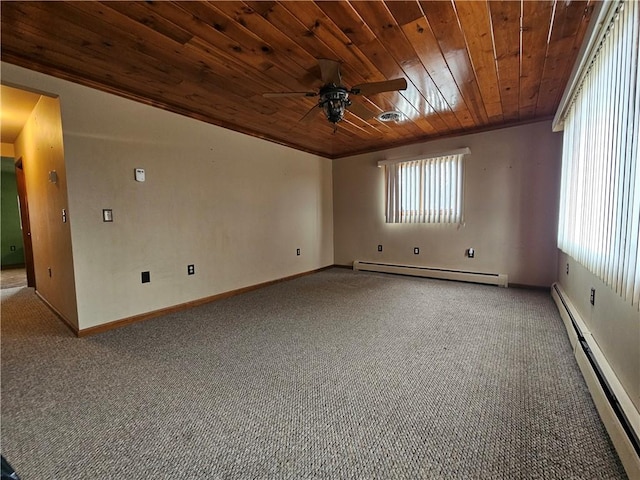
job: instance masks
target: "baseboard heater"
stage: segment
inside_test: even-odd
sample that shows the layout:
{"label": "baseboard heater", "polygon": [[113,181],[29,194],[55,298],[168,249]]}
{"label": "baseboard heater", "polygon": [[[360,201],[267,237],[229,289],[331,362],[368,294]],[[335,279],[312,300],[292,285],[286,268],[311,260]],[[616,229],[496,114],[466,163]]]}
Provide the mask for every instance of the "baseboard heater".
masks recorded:
{"label": "baseboard heater", "polygon": [[578,312],[557,283],[552,286],[551,293],[564,323],[576,359],[604,425],[611,439],[629,478],[640,478],[640,414],[619,381]]}
{"label": "baseboard heater", "polygon": [[504,287],[508,287],[508,278],[507,274],[488,273],[428,267],[363,261],[354,261],[353,268],[355,270],[389,273],[430,278],[462,281],[476,283],[489,284]]}

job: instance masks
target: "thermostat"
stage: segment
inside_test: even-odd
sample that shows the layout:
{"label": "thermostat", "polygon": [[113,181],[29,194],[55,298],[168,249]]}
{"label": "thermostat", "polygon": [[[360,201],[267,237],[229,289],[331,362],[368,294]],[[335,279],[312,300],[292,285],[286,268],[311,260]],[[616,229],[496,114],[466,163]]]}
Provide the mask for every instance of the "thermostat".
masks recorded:
{"label": "thermostat", "polygon": [[145,180],[145,170],[141,168],[136,168],[135,171],[135,180],[139,182],[144,182]]}

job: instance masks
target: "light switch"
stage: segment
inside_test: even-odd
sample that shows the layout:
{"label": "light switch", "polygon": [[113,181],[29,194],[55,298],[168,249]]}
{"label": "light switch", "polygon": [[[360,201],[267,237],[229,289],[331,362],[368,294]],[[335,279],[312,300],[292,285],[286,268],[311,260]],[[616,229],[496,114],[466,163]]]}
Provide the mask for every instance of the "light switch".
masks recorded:
{"label": "light switch", "polygon": [[141,168],[136,168],[135,171],[135,180],[139,182],[144,182],[145,180],[145,170]]}

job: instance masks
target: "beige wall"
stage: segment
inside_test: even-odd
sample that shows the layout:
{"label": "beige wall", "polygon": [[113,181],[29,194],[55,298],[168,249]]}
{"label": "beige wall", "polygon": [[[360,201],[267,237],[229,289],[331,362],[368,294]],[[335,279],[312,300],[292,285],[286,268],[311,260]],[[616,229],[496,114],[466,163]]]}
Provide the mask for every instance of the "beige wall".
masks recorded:
{"label": "beige wall", "polygon": [[[7,64],[2,64],[3,78],[12,83],[59,94],[61,102],[69,196],[69,207],[78,303],[79,328],[83,329],[147,312],[323,267],[333,263],[332,166],[329,160],[220,128]],[[146,183],[134,182],[134,171],[137,167],[146,169]],[[102,211],[106,208],[113,209],[114,223],[102,223]],[[141,271],[151,271],[151,284],[141,284]],[[187,277],[187,264],[195,264],[196,275]],[[301,248],[302,256],[296,256],[296,248]]]}
{"label": "beige wall", "polygon": [[[613,370],[637,409],[640,411],[640,315],[636,306],[632,306],[630,301],[625,301],[608,286],[571,257],[560,251],[557,272],[558,282],[580,314]],[[590,292],[592,287],[596,289],[595,305],[590,305]],[[569,266],[569,274],[565,273],[567,262]]]}
{"label": "beige wall", "polygon": [[[452,138],[341,159],[334,160],[334,198],[335,260],[337,264],[350,264],[355,260],[364,260],[507,274],[511,283],[541,286],[549,286],[555,281],[557,260],[556,237],[561,144],[561,134],[552,134],[550,121]],[[456,149],[469,146],[471,153],[465,160],[465,222],[463,226],[415,224],[386,224],[384,217],[384,169],[376,167],[379,160],[401,158]],[[468,259],[464,253],[470,246],[476,250],[475,259]],[[420,255],[413,255],[413,247],[420,247]],[[383,253],[377,252],[377,244],[383,244]]]}
{"label": "beige wall", "polygon": [[[38,293],[44,298],[71,324],[77,326],[78,322],[76,303],[70,224],[63,222],[62,210],[69,210],[67,199],[67,185],[59,100],[42,95],[15,143],[15,157],[22,160],[28,197],[36,286]],[[55,169],[57,176],[57,183],[50,182],[49,173]]]}

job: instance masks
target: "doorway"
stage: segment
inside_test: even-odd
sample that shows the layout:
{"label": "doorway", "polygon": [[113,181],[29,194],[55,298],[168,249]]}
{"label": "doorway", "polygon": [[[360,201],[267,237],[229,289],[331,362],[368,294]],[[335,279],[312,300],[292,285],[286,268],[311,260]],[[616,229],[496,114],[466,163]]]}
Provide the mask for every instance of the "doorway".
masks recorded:
{"label": "doorway", "polygon": [[[8,85],[3,83],[0,87],[0,96],[2,100],[0,107],[0,117],[2,124],[0,131],[0,139],[2,143],[3,158],[8,157],[13,157],[17,159],[10,168],[15,175],[18,209],[16,221],[20,223],[21,233],[15,232],[17,236],[15,241],[22,236],[22,251],[28,286],[36,288],[35,267],[27,191],[27,186],[22,155],[16,155],[14,146],[18,140],[34,109],[40,100],[42,93],[26,90],[17,86]],[[15,249],[18,244],[14,242],[11,249]]]}
{"label": "doorway", "polygon": [[22,158],[19,158],[15,165],[17,187],[18,191],[19,206],[22,229],[23,242],[26,274],[27,278],[27,287],[36,287],[33,251],[29,213],[29,206]]}

